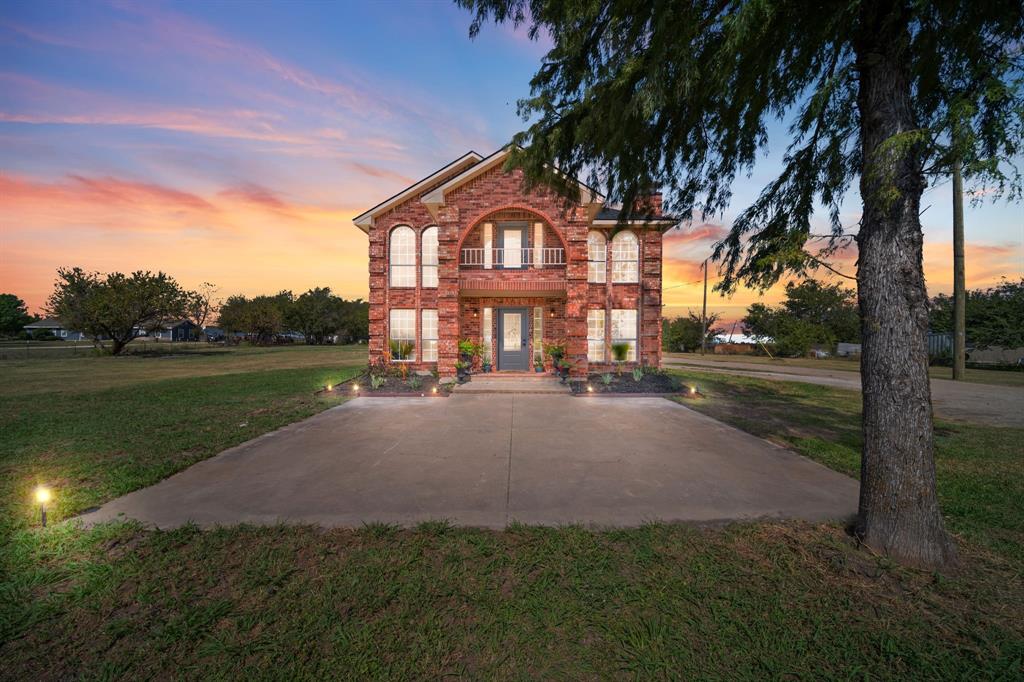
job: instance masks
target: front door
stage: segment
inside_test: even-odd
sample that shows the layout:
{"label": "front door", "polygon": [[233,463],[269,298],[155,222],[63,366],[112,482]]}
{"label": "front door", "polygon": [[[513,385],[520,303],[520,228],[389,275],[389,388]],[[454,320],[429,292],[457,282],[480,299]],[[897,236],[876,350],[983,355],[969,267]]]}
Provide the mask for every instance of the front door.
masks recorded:
{"label": "front door", "polygon": [[528,308],[498,308],[498,370],[514,370],[527,371],[529,367],[528,346]]}

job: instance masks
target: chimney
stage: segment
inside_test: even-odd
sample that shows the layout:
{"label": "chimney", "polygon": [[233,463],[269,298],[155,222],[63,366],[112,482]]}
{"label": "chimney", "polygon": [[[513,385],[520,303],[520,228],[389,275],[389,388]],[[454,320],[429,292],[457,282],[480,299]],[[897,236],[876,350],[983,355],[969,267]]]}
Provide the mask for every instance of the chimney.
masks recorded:
{"label": "chimney", "polygon": [[633,212],[639,215],[644,216],[650,215],[657,216],[662,215],[662,209],[663,201],[661,192],[656,192],[639,197],[635,200],[633,206]]}

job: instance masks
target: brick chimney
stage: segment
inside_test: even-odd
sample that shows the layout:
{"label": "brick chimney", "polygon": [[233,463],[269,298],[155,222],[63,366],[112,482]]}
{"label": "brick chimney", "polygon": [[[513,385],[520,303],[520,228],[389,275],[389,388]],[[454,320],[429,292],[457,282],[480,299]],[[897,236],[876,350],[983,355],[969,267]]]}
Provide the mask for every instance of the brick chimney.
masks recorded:
{"label": "brick chimney", "polygon": [[642,215],[662,215],[663,198],[661,192],[657,192],[646,195],[635,200],[634,205],[633,212]]}

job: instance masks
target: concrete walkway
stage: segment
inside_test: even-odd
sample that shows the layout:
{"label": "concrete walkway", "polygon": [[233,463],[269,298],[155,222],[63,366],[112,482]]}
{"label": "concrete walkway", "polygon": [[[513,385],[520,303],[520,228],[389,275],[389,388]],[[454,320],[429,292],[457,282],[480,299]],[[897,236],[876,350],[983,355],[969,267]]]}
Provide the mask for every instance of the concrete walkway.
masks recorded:
{"label": "concrete walkway", "polygon": [[857,481],[663,398],[574,398],[567,395],[456,395],[446,399],[360,398],[232,449],[192,467],[156,485],[120,498],[81,518],[88,524],[127,516],[165,528],[192,521],[201,525],[294,522],[348,527],[375,521],[408,524],[431,519],[447,519],[457,524],[501,528],[514,521],[536,524],[582,523],[606,526],[631,526],[651,520],[715,521],[764,517],[792,517],[812,520],[845,519],[857,510]]}
{"label": "concrete walkway", "polygon": [[[963,382],[931,378],[931,386],[933,407],[937,416],[998,426],[1024,426],[1024,388]],[[858,372],[800,367],[789,365],[774,366],[767,364],[694,358],[681,358],[668,356],[663,359],[663,366],[703,371],[720,372],[763,379],[816,384],[861,391],[860,376]]]}

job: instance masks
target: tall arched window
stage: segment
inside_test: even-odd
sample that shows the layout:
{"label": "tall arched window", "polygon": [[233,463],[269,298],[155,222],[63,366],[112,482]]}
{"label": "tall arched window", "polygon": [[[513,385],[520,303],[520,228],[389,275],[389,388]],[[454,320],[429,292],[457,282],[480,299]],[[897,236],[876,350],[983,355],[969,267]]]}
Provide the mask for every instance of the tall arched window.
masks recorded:
{"label": "tall arched window", "polygon": [[398,226],[391,231],[389,248],[390,286],[395,287],[416,287],[416,240],[414,230],[407,226]]}
{"label": "tall arched window", "polygon": [[422,233],[421,240],[422,244],[421,248],[422,256],[422,287],[427,288],[436,288],[438,285],[438,229],[435,225],[425,229]]}
{"label": "tall arched window", "polygon": [[629,230],[617,233],[612,240],[612,283],[637,283],[639,278],[639,244],[637,236]]}
{"label": "tall arched window", "polygon": [[606,260],[607,256],[606,241],[604,234],[598,231],[590,231],[587,238],[588,246],[588,282],[595,283],[606,283]]}

